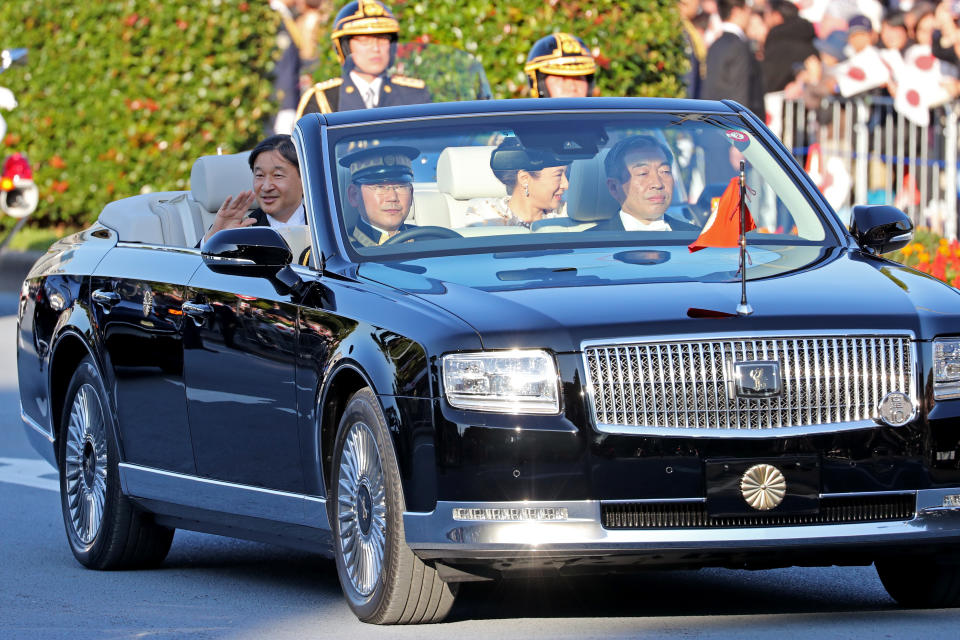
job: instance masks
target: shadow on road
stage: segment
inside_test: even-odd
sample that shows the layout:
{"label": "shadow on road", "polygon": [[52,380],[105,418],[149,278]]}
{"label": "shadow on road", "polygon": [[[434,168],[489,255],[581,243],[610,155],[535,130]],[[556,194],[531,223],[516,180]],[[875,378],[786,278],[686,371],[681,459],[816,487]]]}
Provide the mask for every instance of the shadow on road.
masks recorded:
{"label": "shadow on road", "polygon": [[[651,571],[628,575],[576,577],[545,576],[541,578],[464,584],[447,622],[525,618],[647,618],[670,616],[693,619],[703,616],[765,615],[852,612],[860,613],[897,610],[897,606],[885,593],[872,567],[829,568],[740,571],[719,569]],[[224,579],[267,587],[266,593],[297,591],[303,597],[316,597],[321,600],[342,598],[333,560],[309,553],[222,538],[179,532],[174,548],[160,571],[179,571],[203,581]]]}

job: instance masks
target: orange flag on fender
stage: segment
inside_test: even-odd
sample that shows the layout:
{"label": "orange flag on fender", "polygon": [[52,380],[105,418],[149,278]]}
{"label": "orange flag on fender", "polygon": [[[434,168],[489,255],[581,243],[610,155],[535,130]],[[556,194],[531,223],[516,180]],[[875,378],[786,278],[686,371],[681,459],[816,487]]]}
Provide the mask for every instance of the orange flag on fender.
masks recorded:
{"label": "orange flag on fender", "polygon": [[[691,253],[707,247],[720,247],[731,248],[739,246],[740,228],[740,190],[739,177],[733,177],[720,198],[718,205],[698,237],[688,248]],[[744,204],[744,210],[746,218],[745,231],[754,230],[756,226],[748,207]]]}

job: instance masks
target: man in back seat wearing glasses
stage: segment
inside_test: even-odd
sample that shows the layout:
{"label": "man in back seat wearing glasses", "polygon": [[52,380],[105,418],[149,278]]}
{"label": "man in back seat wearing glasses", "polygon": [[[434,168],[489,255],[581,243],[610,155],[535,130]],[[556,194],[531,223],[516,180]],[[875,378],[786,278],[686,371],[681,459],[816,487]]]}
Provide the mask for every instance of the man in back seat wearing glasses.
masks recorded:
{"label": "man in back seat wearing glasses", "polygon": [[363,247],[375,246],[383,244],[399,233],[416,227],[404,224],[410,212],[413,200],[413,179],[412,160],[420,154],[416,148],[401,146],[378,146],[354,152],[340,159],[340,164],[350,170],[350,183],[346,192],[346,197],[350,205],[359,211],[359,218],[350,236],[353,243]]}

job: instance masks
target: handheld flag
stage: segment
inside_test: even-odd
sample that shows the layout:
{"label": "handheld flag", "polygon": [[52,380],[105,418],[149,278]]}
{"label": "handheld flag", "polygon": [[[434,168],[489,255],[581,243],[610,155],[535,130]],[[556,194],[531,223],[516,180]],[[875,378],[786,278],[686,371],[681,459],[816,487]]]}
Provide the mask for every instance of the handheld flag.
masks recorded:
{"label": "handheld flag", "polygon": [[[755,229],[756,225],[750,212],[743,199],[745,189],[741,188],[741,178],[737,176],[731,179],[710,218],[698,237],[688,248],[691,253],[708,247],[718,247],[731,248],[736,247],[740,244],[741,225],[744,232]],[[743,226],[740,219],[741,203],[743,207]]]}

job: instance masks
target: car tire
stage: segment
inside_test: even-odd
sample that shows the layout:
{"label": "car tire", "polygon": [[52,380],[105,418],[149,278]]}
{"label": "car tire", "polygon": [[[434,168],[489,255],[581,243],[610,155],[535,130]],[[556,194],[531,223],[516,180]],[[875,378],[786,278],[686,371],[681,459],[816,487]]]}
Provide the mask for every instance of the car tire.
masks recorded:
{"label": "car tire", "polygon": [[168,554],[175,530],[155,524],[151,515],[138,510],[121,491],[118,468],[119,452],[115,439],[114,420],[101,375],[92,358],[88,355],[79,364],[67,389],[57,447],[62,511],[69,545],[76,559],[85,567],[102,570],[129,568],[141,568],[159,565]]}
{"label": "car tire", "polygon": [[878,575],[888,594],[902,606],[913,608],[943,608],[960,606],[960,565],[957,558],[952,558],[952,562],[930,556],[906,556],[896,558],[876,561],[875,566]]}
{"label": "car tire", "polygon": [[444,583],[434,568],[416,557],[406,544],[403,524],[404,500],[398,467],[391,440],[377,398],[369,388],[355,393],[348,402],[339,424],[335,442],[330,499],[330,515],[338,577],[350,607],[361,621],[378,624],[415,624],[441,621],[451,610],[459,584]]}

